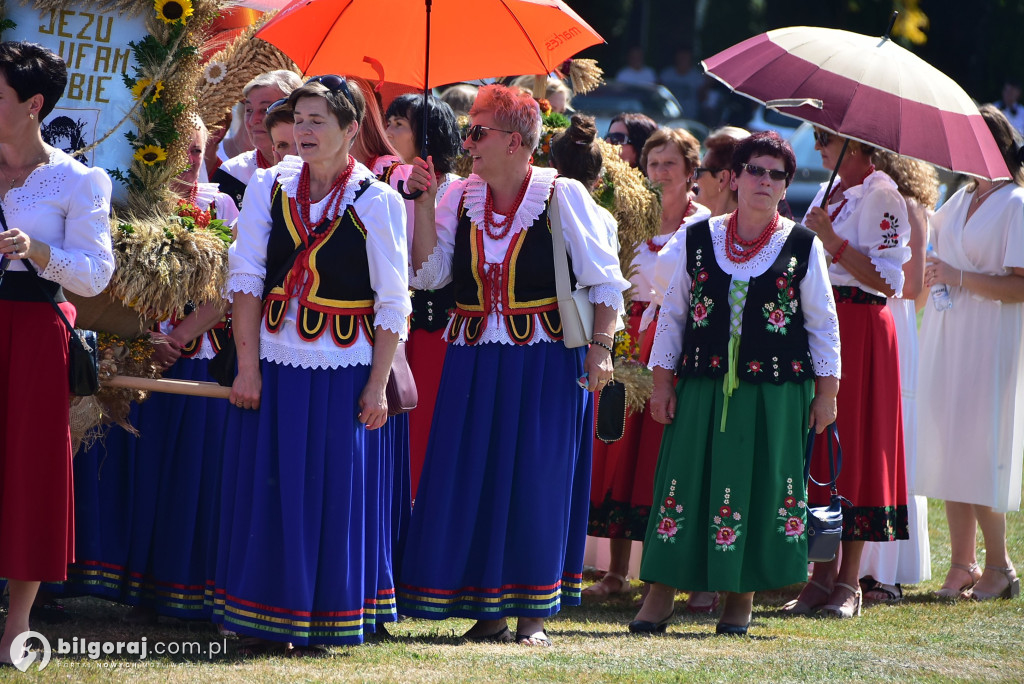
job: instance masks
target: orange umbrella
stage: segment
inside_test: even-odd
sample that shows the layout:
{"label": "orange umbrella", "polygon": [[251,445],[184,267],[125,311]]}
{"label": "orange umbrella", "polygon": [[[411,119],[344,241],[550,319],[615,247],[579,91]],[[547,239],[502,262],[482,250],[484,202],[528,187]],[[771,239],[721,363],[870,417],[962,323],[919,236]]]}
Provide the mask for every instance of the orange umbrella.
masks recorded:
{"label": "orange umbrella", "polygon": [[586,47],[603,42],[603,38],[561,0],[296,0],[282,10],[256,34],[279,48],[307,74],[337,73],[425,88],[473,79],[511,75],[548,73]]}

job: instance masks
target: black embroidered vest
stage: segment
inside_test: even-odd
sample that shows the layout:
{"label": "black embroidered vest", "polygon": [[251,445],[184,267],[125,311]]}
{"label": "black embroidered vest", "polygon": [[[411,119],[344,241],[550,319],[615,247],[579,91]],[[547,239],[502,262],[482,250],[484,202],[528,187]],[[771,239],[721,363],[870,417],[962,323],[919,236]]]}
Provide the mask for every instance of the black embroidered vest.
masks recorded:
{"label": "black embroidered vest", "polygon": [[[530,227],[515,234],[512,238],[502,264],[491,264],[485,271],[484,230],[472,222],[462,202],[459,207],[452,268],[455,294],[455,309],[447,336],[448,341],[455,341],[463,331],[466,344],[473,345],[478,341],[486,326],[489,313],[496,312],[501,315],[511,341],[524,346],[533,339],[536,325],[541,325],[549,337],[555,340],[562,340],[562,328],[558,310],[554,268],[554,257],[550,224],[546,208]],[[571,288],[575,288],[575,278],[570,259],[569,270]]]}
{"label": "black embroidered vest", "polygon": [[[352,203],[318,235],[313,235],[302,223],[297,202],[286,194],[277,182],[272,189],[271,213],[272,227],[268,238],[267,259],[267,274],[278,273],[299,244],[309,245],[299,254],[284,281],[273,288],[264,304],[264,323],[269,332],[280,330],[290,298],[297,297],[300,302],[295,322],[300,337],[307,341],[317,341],[328,329],[337,346],[348,347],[356,342],[360,327],[367,339],[372,345],[374,332],[374,292],[370,283],[369,265],[366,250],[366,231]],[[361,183],[356,193],[356,200],[375,182],[368,179]]]}
{"label": "black embroidered vest", "polygon": [[[814,377],[800,296],[799,286],[807,271],[814,233],[803,226],[795,225],[774,262],[766,272],[750,279],[742,315],[742,328],[738,356],[737,378],[752,383],[801,382]],[[681,363],[679,373],[692,376],[723,377],[727,371],[731,308],[729,299],[732,277],[721,269],[716,259],[708,220],[687,228],[687,270],[692,282]]]}

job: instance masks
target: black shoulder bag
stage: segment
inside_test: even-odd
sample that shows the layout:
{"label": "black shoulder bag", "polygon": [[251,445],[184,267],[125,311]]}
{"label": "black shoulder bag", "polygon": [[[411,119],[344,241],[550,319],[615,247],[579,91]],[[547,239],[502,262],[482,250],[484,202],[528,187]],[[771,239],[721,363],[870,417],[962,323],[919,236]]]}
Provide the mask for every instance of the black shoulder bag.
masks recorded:
{"label": "black shoulder bag", "polygon": [[[69,388],[71,393],[77,396],[90,396],[96,394],[99,388],[98,340],[95,332],[74,328],[56,302],[54,297],[43,285],[42,280],[35,268],[27,258],[22,261],[29,273],[33,274],[42,292],[66,327],[69,334],[68,356],[69,360]],[[0,206],[0,223],[5,231],[9,230],[2,206]]]}
{"label": "black shoulder bag", "polygon": [[[829,562],[835,559],[842,538],[843,526],[843,516],[842,505],[852,505],[846,498],[838,494],[836,484],[842,465],[842,452],[836,424],[832,423],[825,432],[828,448],[831,481],[827,484],[815,481],[810,475],[811,458],[815,441],[816,433],[812,430],[808,437],[805,459],[804,479],[817,485],[830,488],[831,497],[829,506],[815,507],[808,507],[807,513],[808,562]],[[833,439],[835,444],[835,453],[833,453]]]}

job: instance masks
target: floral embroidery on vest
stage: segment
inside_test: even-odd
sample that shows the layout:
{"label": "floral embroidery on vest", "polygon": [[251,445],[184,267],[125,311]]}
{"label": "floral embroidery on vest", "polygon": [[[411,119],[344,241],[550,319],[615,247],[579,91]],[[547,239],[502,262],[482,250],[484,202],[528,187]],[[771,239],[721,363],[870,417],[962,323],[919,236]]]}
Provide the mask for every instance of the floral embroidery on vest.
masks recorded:
{"label": "floral embroidery on vest", "polygon": [[793,478],[787,478],[787,494],[782,505],[779,509],[777,519],[781,522],[776,531],[785,536],[786,542],[796,543],[805,538],[806,502],[795,498],[793,494]]}
{"label": "floral embroidery on vest", "polygon": [[747,372],[755,375],[762,372],[762,363],[757,360],[752,360],[748,363]]}
{"label": "floral embroidery on vest", "polygon": [[659,521],[657,529],[657,537],[664,542],[675,543],[675,536],[678,532],[679,526],[685,519],[681,515],[683,511],[683,505],[674,498],[677,481],[673,479],[667,496],[662,503],[659,509]]}
{"label": "floral embroidery on vest", "polygon": [[885,212],[879,226],[882,232],[882,242],[879,249],[885,249],[898,246],[899,242],[898,232],[899,220],[895,215]]}
{"label": "floral embroidery on vest", "polygon": [[795,289],[792,284],[797,260],[795,256],[788,261],[786,274],[777,278],[775,283],[778,289],[777,302],[769,302],[765,304],[762,312],[767,322],[766,331],[786,335],[791,315],[796,313],[798,305]]}
{"label": "floral embroidery on vest", "polygon": [[724,491],[723,504],[713,518],[712,528],[716,551],[734,551],[737,539],[740,535],[741,522],[739,522],[742,518],[741,514],[730,506],[731,489],[727,487]]}
{"label": "floral embroidery on vest", "polygon": [[690,297],[690,309],[694,327],[704,327],[708,325],[707,317],[714,308],[714,301],[709,297],[703,296],[703,285],[709,278],[709,274],[702,266],[702,250],[698,248],[695,253],[695,268],[691,276],[693,284]]}

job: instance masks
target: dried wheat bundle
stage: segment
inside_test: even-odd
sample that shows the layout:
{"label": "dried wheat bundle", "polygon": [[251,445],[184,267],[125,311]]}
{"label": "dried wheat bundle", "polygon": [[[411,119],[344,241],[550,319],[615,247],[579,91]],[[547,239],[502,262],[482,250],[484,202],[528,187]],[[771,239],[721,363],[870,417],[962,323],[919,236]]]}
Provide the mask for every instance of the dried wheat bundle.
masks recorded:
{"label": "dried wheat bundle", "polygon": [[143,217],[130,215],[118,220],[118,227],[112,231],[114,253],[117,266],[107,291],[143,316],[162,320],[170,315],[182,312],[189,300],[197,305],[219,299],[226,279],[227,263],[227,248],[216,234],[204,230],[188,231],[174,216],[158,217]]}
{"label": "dried wheat bundle", "polygon": [[644,411],[653,389],[653,375],[641,362],[616,359],[614,367],[614,380],[625,385],[626,407],[628,411],[639,414]]}
{"label": "dried wheat bundle", "polygon": [[267,13],[255,24],[243,32],[228,46],[211,57],[198,81],[199,114],[206,125],[211,128],[219,123],[242,97],[242,90],[246,83],[259,74],[276,70],[288,70],[301,73],[295,63],[276,47],[253,36],[275,13]]}
{"label": "dried wheat bundle", "polygon": [[590,92],[600,85],[604,83],[603,74],[603,70],[598,65],[597,61],[592,59],[583,59],[575,58],[571,60],[569,72],[569,76],[574,94],[582,94]]}

